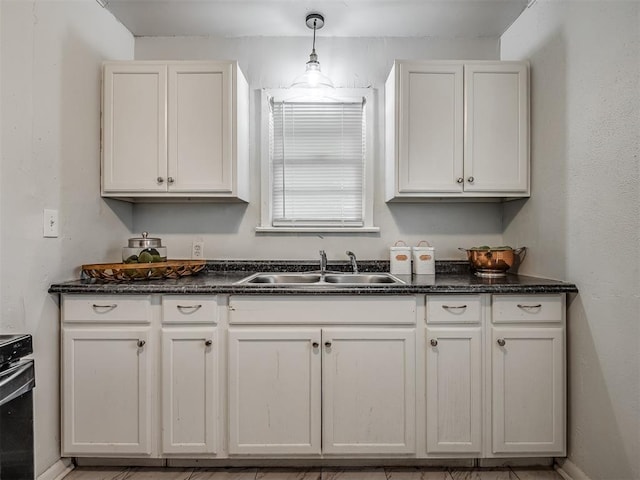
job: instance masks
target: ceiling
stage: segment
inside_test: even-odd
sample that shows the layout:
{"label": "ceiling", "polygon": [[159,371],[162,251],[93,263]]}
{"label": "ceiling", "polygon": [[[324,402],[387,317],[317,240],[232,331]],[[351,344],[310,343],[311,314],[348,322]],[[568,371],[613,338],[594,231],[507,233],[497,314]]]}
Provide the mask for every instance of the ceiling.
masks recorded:
{"label": "ceiling", "polygon": [[318,12],[324,14],[326,24],[322,31],[322,36],[362,37],[498,37],[506,30],[528,5],[526,0],[246,0],[96,0],[102,4],[136,36],[213,36],[230,37],[253,36],[306,36],[309,32],[305,23],[307,13]]}

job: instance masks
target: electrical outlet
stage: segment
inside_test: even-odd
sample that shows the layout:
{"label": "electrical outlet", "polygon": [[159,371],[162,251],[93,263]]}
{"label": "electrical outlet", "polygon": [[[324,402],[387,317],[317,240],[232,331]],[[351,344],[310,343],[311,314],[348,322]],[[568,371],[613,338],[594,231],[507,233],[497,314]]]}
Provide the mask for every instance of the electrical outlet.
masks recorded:
{"label": "electrical outlet", "polygon": [[204,259],[204,242],[202,241],[193,241],[192,246],[192,259]]}
{"label": "electrical outlet", "polygon": [[59,233],[59,226],[58,211],[50,209],[44,209],[43,214],[43,237],[48,238],[54,238],[58,237]]}

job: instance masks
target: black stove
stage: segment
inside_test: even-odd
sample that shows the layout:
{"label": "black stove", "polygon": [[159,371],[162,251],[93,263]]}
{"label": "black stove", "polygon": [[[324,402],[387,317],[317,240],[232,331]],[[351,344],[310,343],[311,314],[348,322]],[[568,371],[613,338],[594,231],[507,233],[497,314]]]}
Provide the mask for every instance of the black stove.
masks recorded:
{"label": "black stove", "polygon": [[33,348],[31,335],[3,334],[0,338],[0,480],[31,480],[35,478],[34,471],[33,401],[33,389],[35,385],[35,375],[34,360],[24,357],[33,353]]}
{"label": "black stove", "polygon": [[33,353],[32,339],[31,335],[21,334],[2,334],[0,337],[0,370],[4,370],[11,363],[29,354]]}

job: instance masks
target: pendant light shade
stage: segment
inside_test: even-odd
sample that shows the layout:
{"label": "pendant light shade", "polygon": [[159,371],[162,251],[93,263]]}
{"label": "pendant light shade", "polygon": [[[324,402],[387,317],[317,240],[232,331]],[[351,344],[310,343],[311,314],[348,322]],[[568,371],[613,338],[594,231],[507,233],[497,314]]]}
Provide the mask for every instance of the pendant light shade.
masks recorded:
{"label": "pendant light shade", "polygon": [[307,15],[306,20],[306,25],[313,30],[313,42],[312,51],[310,55],[309,60],[306,64],[306,68],[305,72],[294,80],[291,87],[306,88],[335,88],[330,78],[322,73],[315,49],[315,36],[317,29],[321,29],[324,25],[324,17],[319,14],[315,13]]}

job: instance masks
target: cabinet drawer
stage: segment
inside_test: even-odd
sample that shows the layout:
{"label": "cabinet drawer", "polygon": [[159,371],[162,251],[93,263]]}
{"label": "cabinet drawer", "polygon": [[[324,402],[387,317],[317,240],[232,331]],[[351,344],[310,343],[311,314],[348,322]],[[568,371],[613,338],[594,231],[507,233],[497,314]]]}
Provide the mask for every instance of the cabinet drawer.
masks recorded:
{"label": "cabinet drawer", "polygon": [[186,323],[208,323],[210,324],[218,322],[218,313],[216,297],[210,297],[198,295],[190,296],[162,296],[162,321],[164,324],[175,323],[179,324]]}
{"label": "cabinet drawer", "polygon": [[62,302],[62,321],[67,322],[80,322],[101,323],[105,322],[124,323],[150,323],[151,317],[150,296],[126,296],[122,295],[112,296],[103,295],[97,296],[75,295],[63,295]]}
{"label": "cabinet drawer", "polygon": [[564,318],[564,294],[559,294],[555,295],[527,295],[521,296],[515,295],[493,295],[492,300],[492,313],[493,323],[548,322],[561,322]]}
{"label": "cabinet drawer", "polygon": [[449,295],[447,296],[427,296],[427,323],[431,324],[438,323],[478,323],[481,319],[481,299],[479,295]]}
{"label": "cabinet drawer", "polygon": [[229,322],[233,324],[415,324],[417,300],[415,296],[367,296],[363,297],[341,296],[261,296],[232,296],[229,301]]}

